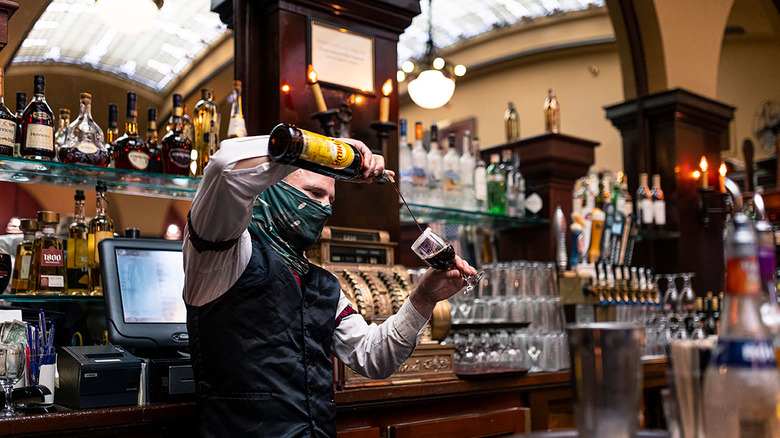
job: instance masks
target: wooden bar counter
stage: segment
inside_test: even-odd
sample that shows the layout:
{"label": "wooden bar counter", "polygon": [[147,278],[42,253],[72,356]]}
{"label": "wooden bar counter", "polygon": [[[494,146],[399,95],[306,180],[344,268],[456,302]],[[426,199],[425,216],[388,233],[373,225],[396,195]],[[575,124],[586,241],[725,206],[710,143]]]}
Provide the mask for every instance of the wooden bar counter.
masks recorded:
{"label": "wooden bar counter", "polygon": [[[511,377],[492,376],[468,380],[459,379],[340,390],[335,393],[339,438],[423,436],[427,437],[484,436],[486,431],[496,431],[495,435],[554,429],[574,428],[569,371]],[[196,424],[194,402],[80,410],[62,408],[56,413],[28,415],[0,419],[0,437],[14,437],[192,437]],[[661,428],[660,389],[666,386],[666,359],[651,359],[644,362],[644,422],[648,428]]]}

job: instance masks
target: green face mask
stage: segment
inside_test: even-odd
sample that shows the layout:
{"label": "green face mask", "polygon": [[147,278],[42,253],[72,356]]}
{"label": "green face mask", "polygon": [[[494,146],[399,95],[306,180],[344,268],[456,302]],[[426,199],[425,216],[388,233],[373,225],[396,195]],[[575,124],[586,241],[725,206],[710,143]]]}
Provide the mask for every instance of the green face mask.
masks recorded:
{"label": "green face mask", "polygon": [[253,223],[269,241],[274,249],[281,254],[294,270],[302,275],[308,271],[308,262],[304,255],[304,251],[315,244],[332,212],[332,207],[311,198],[307,195],[288,183],[283,181],[270,187],[260,194],[253,208]]}

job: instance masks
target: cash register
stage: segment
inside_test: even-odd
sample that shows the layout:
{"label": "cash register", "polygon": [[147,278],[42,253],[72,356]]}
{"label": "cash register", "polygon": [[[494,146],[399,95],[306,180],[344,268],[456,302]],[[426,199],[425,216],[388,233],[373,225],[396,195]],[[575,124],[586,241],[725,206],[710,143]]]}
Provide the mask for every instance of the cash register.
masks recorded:
{"label": "cash register", "polygon": [[182,295],[184,282],[182,242],[156,239],[137,239],[115,238],[102,240],[99,245],[103,286],[106,305],[106,327],[108,338],[111,344],[123,347],[141,360],[141,381],[139,399],[140,403],[194,400],[195,384],[188,349],[188,336],[186,324],[186,310]]}

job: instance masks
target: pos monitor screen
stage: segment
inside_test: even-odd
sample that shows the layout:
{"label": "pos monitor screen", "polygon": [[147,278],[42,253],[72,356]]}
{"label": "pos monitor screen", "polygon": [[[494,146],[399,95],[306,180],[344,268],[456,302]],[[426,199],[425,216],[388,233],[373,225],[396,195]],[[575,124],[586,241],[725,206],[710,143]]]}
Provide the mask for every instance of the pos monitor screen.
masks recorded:
{"label": "pos monitor screen", "polygon": [[186,309],[182,296],[184,281],[182,250],[182,242],[153,239],[133,239],[115,238],[102,240],[98,245],[106,310],[108,339],[111,343],[132,349],[152,350],[157,349],[183,349],[188,347],[188,337],[186,323]]}

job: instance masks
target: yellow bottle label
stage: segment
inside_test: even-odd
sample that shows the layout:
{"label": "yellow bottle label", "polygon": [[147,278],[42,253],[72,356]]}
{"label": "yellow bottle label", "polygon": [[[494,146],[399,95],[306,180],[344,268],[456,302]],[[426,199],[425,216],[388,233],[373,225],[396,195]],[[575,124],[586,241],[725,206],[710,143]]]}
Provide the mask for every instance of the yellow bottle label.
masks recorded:
{"label": "yellow bottle label", "polygon": [[100,260],[99,262],[98,243],[105,238],[113,238],[113,231],[97,231],[94,233],[90,233],[88,236],[88,246],[89,262],[90,266],[96,267],[99,266]]}
{"label": "yellow bottle label", "polygon": [[89,266],[89,245],[88,240],[69,238],[67,241],[68,252],[67,263],[67,269],[76,269]]}
{"label": "yellow bottle label", "polygon": [[334,168],[341,169],[348,167],[354,159],[354,151],[350,146],[343,142],[313,133],[309,133],[303,136],[303,150],[300,156],[308,161]]}

